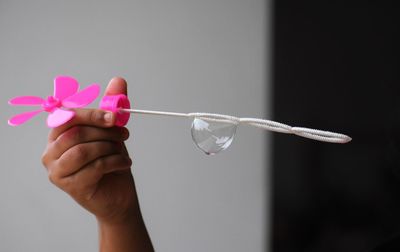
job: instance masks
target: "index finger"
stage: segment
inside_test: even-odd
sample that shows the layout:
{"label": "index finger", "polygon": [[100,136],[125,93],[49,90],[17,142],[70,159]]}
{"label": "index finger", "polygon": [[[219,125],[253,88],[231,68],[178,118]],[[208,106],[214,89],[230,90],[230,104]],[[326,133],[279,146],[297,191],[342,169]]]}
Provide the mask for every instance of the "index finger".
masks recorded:
{"label": "index finger", "polygon": [[98,127],[103,128],[108,128],[114,126],[116,118],[115,114],[110,111],[103,110],[97,109],[74,109],[75,115],[73,119],[62,125],[58,127],[51,130],[49,134],[48,141],[52,142],[57,139],[59,135],[68,129],[76,125],[85,125]]}

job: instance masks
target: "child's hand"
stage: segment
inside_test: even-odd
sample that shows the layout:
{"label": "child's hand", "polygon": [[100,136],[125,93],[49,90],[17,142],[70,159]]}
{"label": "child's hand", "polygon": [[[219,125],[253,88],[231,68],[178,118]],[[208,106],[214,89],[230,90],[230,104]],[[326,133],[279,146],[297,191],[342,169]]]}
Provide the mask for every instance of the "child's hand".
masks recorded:
{"label": "child's hand", "polygon": [[[128,129],[120,127],[114,127],[115,117],[113,113],[95,109],[77,109],[75,118],[64,125],[52,130],[49,135],[47,147],[42,158],[42,162],[47,169],[50,181],[70,195],[81,205],[92,213],[102,222],[120,222],[139,211],[134,183],[130,169],[132,162],[123,142],[129,138]],[[126,93],[126,84],[121,87],[109,86],[106,92],[107,96],[118,93]]]}
{"label": "child's hand", "polygon": [[[43,163],[48,171],[50,181],[73,197],[78,203],[95,215],[98,221],[100,244],[100,252],[154,251],[141,215],[134,183],[130,168],[132,163],[124,143],[129,137],[128,129],[113,126],[116,119],[114,113],[93,109],[77,109],[75,118],[66,124],[52,130],[49,135],[48,144],[42,158]],[[126,94],[126,81],[120,78],[113,78],[107,88],[105,95]]]}

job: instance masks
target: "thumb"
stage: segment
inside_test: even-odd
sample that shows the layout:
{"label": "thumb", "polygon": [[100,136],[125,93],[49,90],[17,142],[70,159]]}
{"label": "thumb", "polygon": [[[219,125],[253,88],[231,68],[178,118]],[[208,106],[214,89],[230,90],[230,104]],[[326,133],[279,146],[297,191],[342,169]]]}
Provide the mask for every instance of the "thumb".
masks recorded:
{"label": "thumb", "polygon": [[123,94],[127,95],[127,83],[124,78],[119,77],[115,77],[111,79],[105,91],[105,95],[112,95]]}

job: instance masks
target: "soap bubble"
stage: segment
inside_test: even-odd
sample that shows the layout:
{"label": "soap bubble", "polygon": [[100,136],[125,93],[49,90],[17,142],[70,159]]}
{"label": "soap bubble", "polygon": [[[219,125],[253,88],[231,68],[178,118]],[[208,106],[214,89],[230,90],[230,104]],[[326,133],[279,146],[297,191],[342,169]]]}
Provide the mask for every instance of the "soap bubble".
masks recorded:
{"label": "soap bubble", "polygon": [[195,117],[192,124],[191,128],[191,132],[192,138],[197,147],[204,151],[208,155],[213,155],[229,147],[233,140],[236,133],[237,126],[237,122],[225,119],[211,118]]}

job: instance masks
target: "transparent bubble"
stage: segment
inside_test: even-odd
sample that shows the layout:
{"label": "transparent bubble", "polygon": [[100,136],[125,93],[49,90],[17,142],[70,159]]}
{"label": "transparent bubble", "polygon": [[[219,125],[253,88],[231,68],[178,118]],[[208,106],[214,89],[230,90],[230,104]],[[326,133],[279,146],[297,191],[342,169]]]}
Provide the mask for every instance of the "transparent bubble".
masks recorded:
{"label": "transparent bubble", "polygon": [[192,138],[195,144],[208,155],[212,155],[224,150],[230,146],[235,136],[237,127],[237,123],[227,120],[200,118],[194,118],[191,128],[191,132]]}

